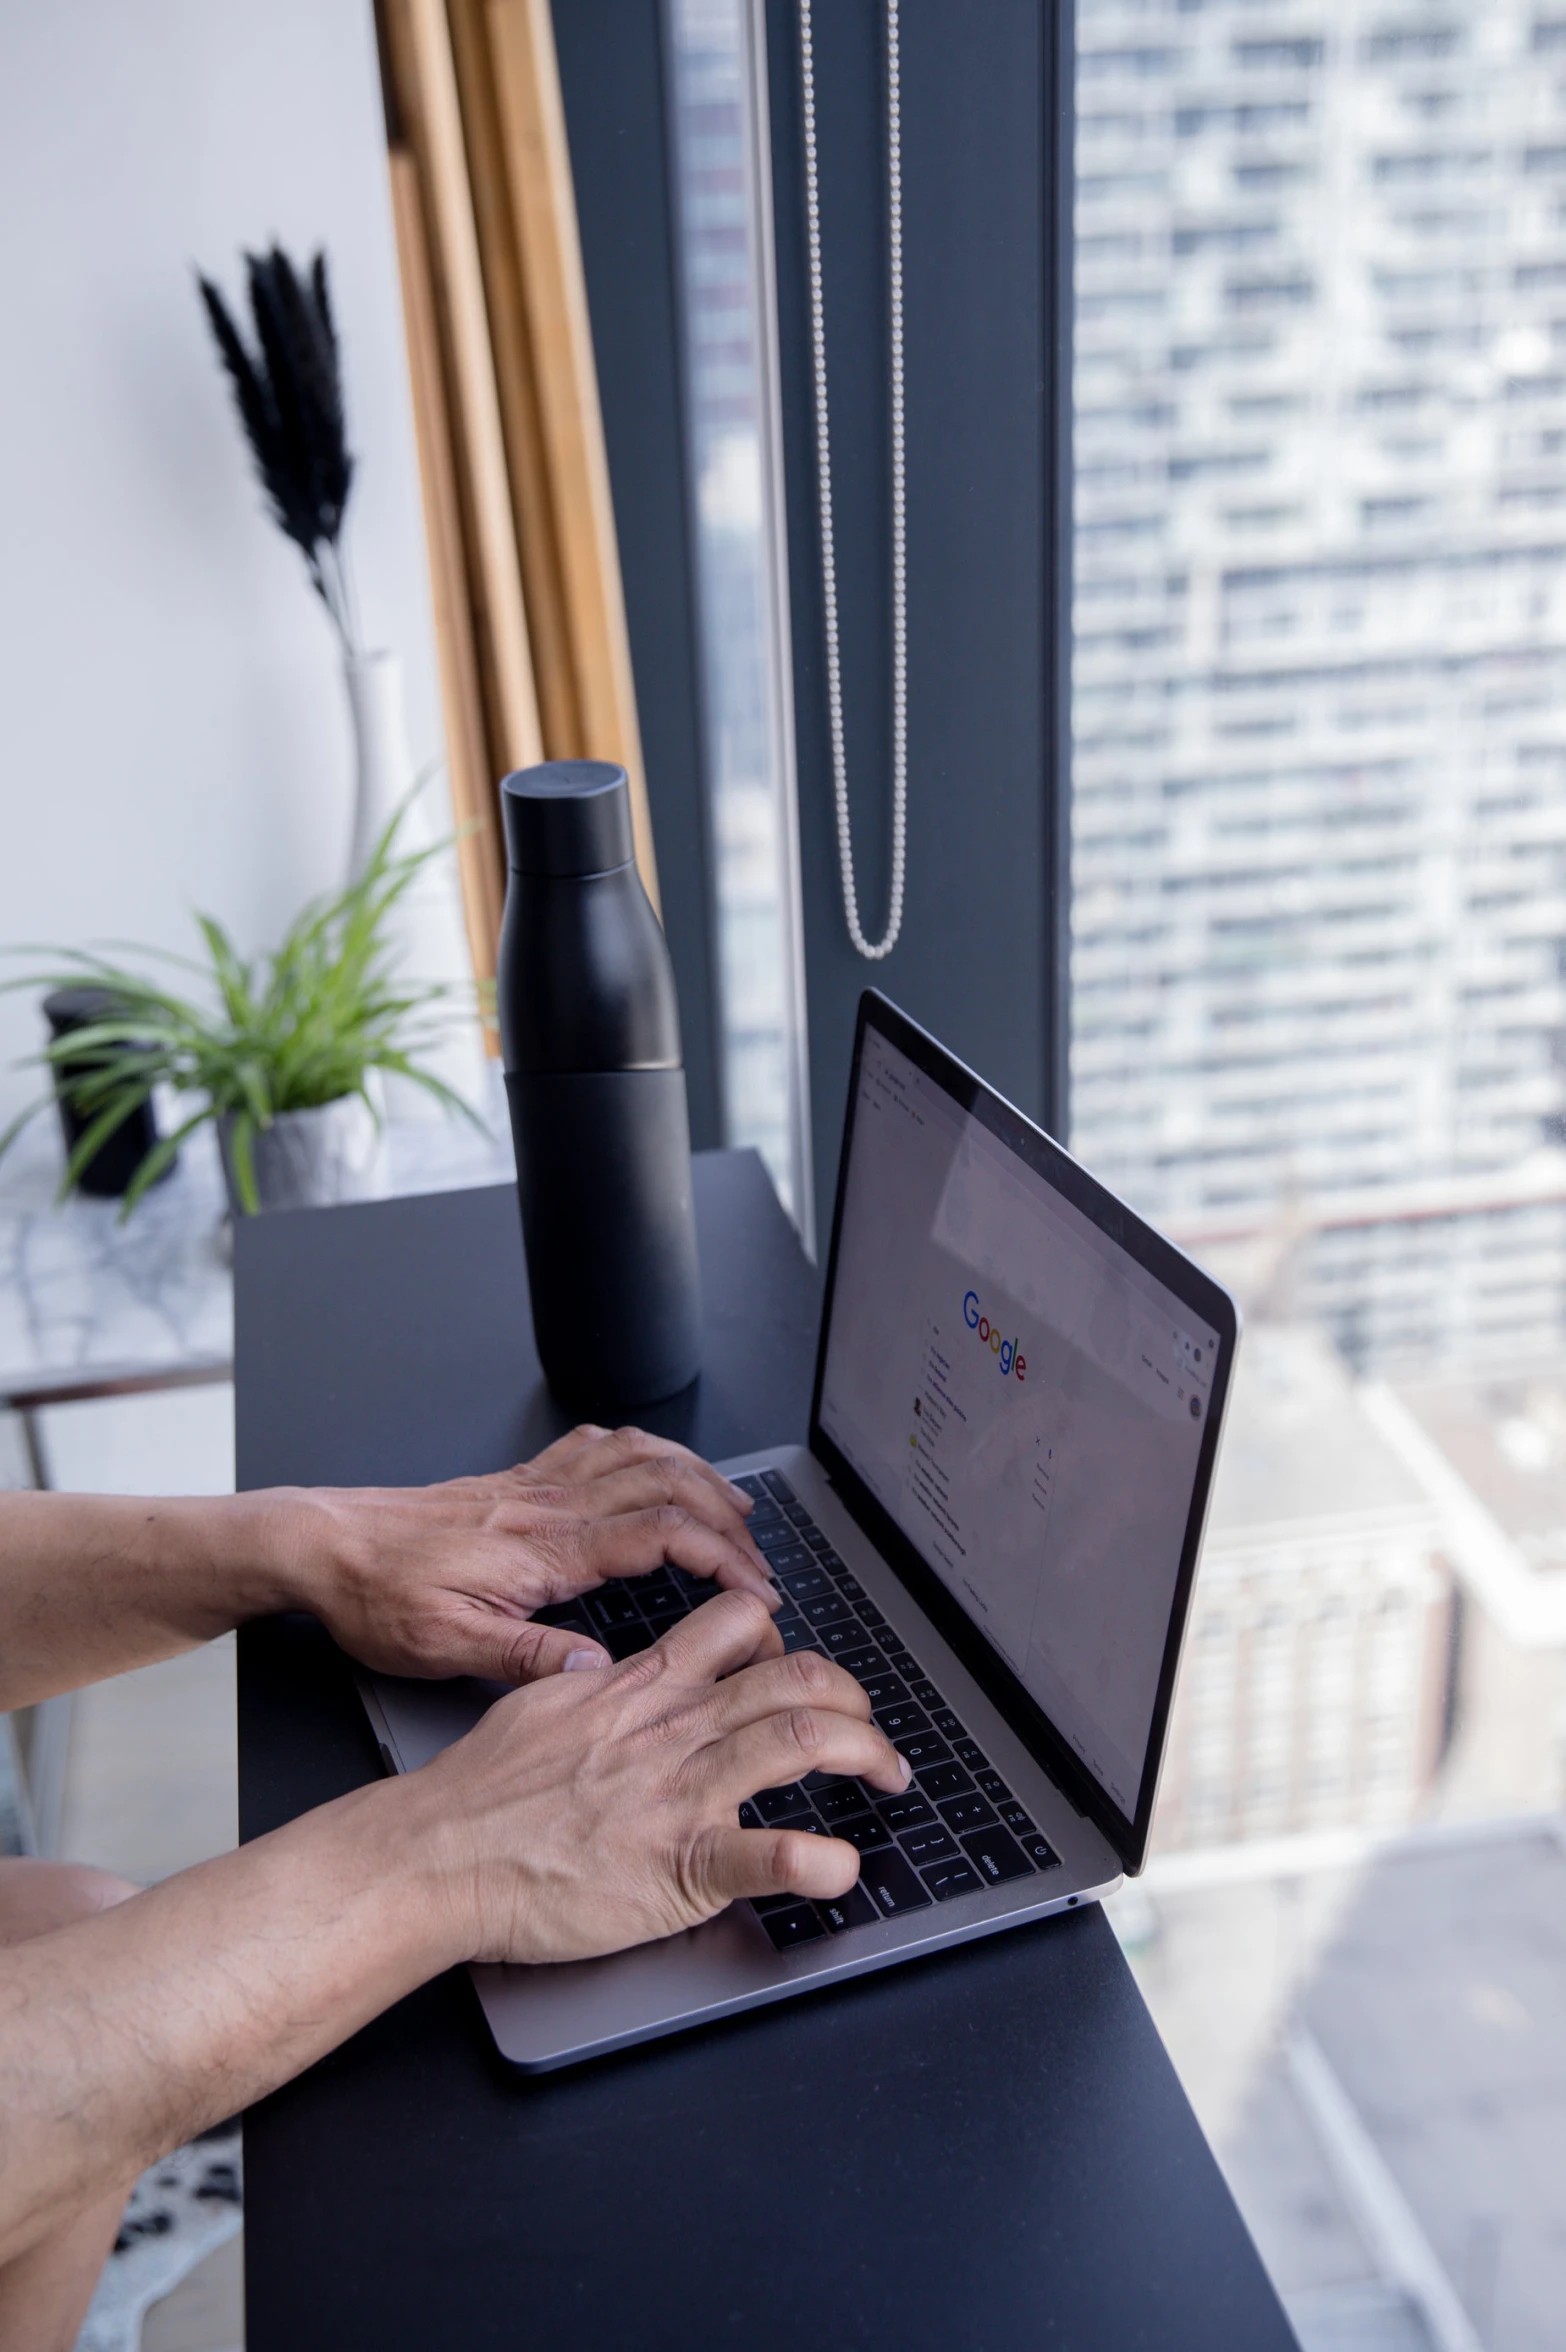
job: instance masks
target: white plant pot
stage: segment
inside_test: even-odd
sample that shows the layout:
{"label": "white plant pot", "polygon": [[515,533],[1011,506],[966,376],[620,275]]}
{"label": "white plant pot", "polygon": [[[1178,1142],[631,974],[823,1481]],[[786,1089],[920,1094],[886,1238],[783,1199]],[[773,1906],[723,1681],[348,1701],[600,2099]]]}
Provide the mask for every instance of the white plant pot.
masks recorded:
{"label": "white plant pot", "polygon": [[[428,860],[387,918],[396,972],[406,980],[443,985],[457,993],[437,1013],[447,1015],[447,1025],[418,1059],[474,1109],[482,1111],[489,1094],[483,1037],[472,996],[473,976],[463,917],[460,880],[453,846]],[[414,785],[415,772],[409,745],[400,662],[393,653],[378,650],[347,659],[345,677],[355,735],[356,781],[348,880],[360,878],[382,834]],[[452,823],[444,779],[430,776],[407,807],[396,841],[399,853],[414,852],[451,837]],[[386,1079],[387,1110],[393,1119],[427,1121],[445,1116],[439,1103],[423,1089],[390,1073]]]}
{"label": "white plant pot", "polygon": [[[383,1137],[373,1112],[362,1098],[352,1094],[320,1107],[276,1115],[270,1127],[253,1134],[252,1157],[258,1203],[261,1211],[333,1205],[383,1196],[386,1186]],[[218,1121],[219,1146],[230,1209],[236,1218],[245,1213],[232,1160],[233,1114],[224,1114]]]}

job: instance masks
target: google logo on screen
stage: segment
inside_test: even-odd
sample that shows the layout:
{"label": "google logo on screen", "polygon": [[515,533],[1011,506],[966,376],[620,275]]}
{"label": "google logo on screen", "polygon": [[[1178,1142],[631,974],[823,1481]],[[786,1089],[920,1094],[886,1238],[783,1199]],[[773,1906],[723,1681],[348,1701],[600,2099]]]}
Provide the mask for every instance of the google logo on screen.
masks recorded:
{"label": "google logo on screen", "polygon": [[998,1367],[1003,1377],[1014,1375],[1021,1382],[1025,1381],[1026,1359],[1019,1351],[1016,1339],[1003,1339],[999,1326],[992,1324],[987,1316],[981,1313],[976,1292],[969,1290],[963,1299],[963,1318],[967,1327],[976,1332],[981,1344],[988,1347],[998,1360]]}

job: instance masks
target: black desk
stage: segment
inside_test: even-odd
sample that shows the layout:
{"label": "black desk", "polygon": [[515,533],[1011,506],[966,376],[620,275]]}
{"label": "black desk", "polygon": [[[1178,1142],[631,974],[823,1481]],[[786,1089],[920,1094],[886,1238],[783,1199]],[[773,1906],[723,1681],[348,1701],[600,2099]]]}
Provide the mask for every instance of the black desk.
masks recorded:
{"label": "black desk", "polygon": [[[903,2352],[1010,2352],[1052,2344],[1094,2352],[1268,2352],[1295,2342],[1101,1912],[1094,1910],[1018,1931],[837,1990],[548,2078],[516,2078],[497,2061],[461,1972],[423,1989],[248,2116],[245,2135],[249,2352],[705,2351],[792,2352],[813,2344]],[[513,1195],[487,1190],[242,1222],[236,1255],[239,1484],[413,1482],[497,1466],[534,1451],[562,1426],[533,1357]],[[818,1289],[753,1155],[711,1154],[696,1163],[707,1312],[707,1365],[697,1393],[646,1419],[715,1457],[804,1434]],[[239,1641],[241,1835],[252,1836],[376,1774],[377,1756],[336,1652],[310,1620],[249,1627]]]}

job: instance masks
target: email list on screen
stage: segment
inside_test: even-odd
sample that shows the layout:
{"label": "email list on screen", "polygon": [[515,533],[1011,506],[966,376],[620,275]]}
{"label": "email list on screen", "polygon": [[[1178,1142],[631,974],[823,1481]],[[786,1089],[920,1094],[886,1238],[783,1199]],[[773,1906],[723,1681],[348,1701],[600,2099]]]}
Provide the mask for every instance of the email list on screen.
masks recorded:
{"label": "email list on screen", "polygon": [[979,1626],[1124,1813],[1135,1811],[1216,1359],[1217,1338],[1169,1291],[873,1028],[865,1033],[821,1396],[821,1425],[921,1555]]}

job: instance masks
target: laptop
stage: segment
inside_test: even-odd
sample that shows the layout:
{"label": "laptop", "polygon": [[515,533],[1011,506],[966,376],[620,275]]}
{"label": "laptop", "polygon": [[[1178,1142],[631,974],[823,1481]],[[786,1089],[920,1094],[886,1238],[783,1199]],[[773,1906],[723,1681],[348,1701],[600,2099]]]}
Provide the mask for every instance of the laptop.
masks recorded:
{"label": "laptop", "polygon": [[[836,1775],[758,1791],[740,1813],[745,1824],[788,1823],[851,1841],[862,1855],[858,1884],[839,1901],[742,1901],[699,1928],[616,1955],[573,1964],[473,1967],[478,1995],[500,2053],[523,2070],[552,2069],[1097,1901],[1143,1864],[1237,1336],[1237,1310],[1225,1291],[877,991],[859,1009],[807,1444],[780,1444],[718,1465],[755,1499],[751,1527],[785,1598],[777,1623],[788,1648],[818,1647],[858,1680],[913,1776],[897,1798]],[[360,1686],[389,1770],[413,1770],[475,1723],[500,1686],[364,1675]],[[711,1585],[668,1568],[610,1585],[540,1616],[589,1631],[619,1659],[635,1654],[712,1593]]]}

